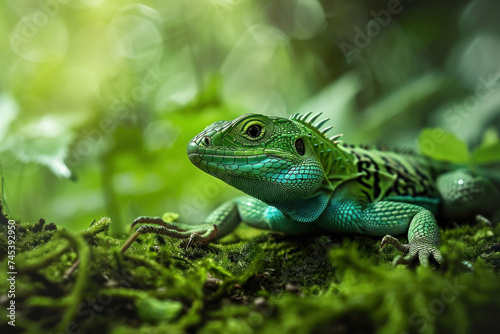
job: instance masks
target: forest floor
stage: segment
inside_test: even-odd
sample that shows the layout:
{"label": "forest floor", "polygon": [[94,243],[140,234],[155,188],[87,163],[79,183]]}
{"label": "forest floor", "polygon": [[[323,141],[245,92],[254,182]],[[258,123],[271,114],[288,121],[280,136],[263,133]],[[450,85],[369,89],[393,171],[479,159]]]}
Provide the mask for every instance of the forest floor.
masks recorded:
{"label": "forest floor", "polygon": [[[325,235],[297,238],[240,227],[235,233],[219,242],[204,246],[196,245],[187,250],[181,247],[179,240],[157,235],[141,235],[123,255],[119,251],[128,236],[116,237],[109,235],[110,218],[102,218],[80,233],[71,233],[43,220],[31,224],[15,222],[15,229],[15,298],[8,297],[10,282],[3,277],[8,271],[8,241],[9,219],[0,215],[0,258],[2,271],[0,299],[3,315],[11,300],[15,300],[15,327],[11,327],[9,314],[0,316],[0,332],[5,333],[235,333],[386,333],[497,333],[500,326],[500,224],[476,223],[442,228],[442,251],[446,262],[439,266],[422,267],[417,265],[392,267],[391,261],[399,252],[390,246],[379,251],[380,239],[371,237]],[[70,275],[66,274],[78,258],[80,266]]]}

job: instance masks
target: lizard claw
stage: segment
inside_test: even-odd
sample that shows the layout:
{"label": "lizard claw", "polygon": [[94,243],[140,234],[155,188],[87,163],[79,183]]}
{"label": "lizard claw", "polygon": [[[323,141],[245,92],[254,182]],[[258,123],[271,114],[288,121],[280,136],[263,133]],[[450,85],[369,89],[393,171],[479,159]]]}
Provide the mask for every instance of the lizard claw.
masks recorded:
{"label": "lizard claw", "polygon": [[443,258],[441,253],[437,246],[432,244],[428,242],[413,240],[408,244],[404,244],[400,243],[397,239],[387,234],[382,240],[380,248],[381,250],[386,244],[390,244],[394,246],[399,250],[406,254],[405,256],[399,255],[395,258],[393,262],[393,267],[401,264],[406,265],[411,263],[417,258],[422,266],[429,266],[429,257],[433,257],[439,264],[443,262]]}
{"label": "lizard claw", "polygon": [[187,251],[192,243],[195,242],[199,241],[201,239],[201,235],[197,232],[195,232],[191,234],[186,245],[185,250]]}
{"label": "lizard claw", "polygon": [[384,248],[386,246],[385,245],[389,244],[394,246],[399,250],[404,253],[408,253],[409,251],[409,245],[407,244],[402,244],[398,239],[391,236],[391,235],[387,235],[383,237],[382,242],[381,240],[380,250]]}
{"label": "lizard claw", "polygon": [[189,237],[186,244],[185,248],[186,252],[190,247],[191,245],[196,244],[200,244],[205,245],[217,238],[218,234],[218,230],[216,225],[212,225],[212,226],[202,230],[192,232]]}
{"label": "lizard claw", "polygon": [[411,263],[417,258],[422,266],[429,266],[429,258],[432,256],[436,262],[440,264],[444,261],[441,253],[437,247],[431,245],[427,245],[419,249],[415,248],[410,250],[409,254],[405,256],[399,255],[394,259],[393,264],[394,267],[401,264],[406,265]]}

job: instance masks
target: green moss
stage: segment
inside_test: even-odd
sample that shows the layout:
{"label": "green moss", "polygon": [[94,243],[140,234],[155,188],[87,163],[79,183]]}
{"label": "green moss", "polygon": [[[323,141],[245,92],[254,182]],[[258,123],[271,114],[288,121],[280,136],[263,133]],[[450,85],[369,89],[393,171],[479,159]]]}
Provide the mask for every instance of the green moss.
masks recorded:
{"label": "green moss", "polygon": [[[456,228],[450,227],[442,230],[445,264],[437,268],[425,268],[416,266],[392,268],[390,260],[399,252],[389,247],[379,252],[379,239],[362,236],[341,236],[325,235],[301,239],[254,231],[244,237],[245,229],[219,243],[193,247],[187,251],[179,246],[180,241],[161,236],[142,235],[123,256],[119,251],[126,237],[118,238],[107,235],[111,220],[104,218],[92,223],[90,228],[78,234],[43,229],[44,223],[16,225],[18,233],[16,262],[19,266],[16,287],[17,326],[28,332],[44,332],[67,333],[73,332],[148,333],[183,333],[197,331],[204,333],[268,333],[279,332],[349,333],[356,332],[401,333],[469,332],[473,329],[488,332],[498,328],[500,321],[496,315],[500,310],[500,288],[498,273],[500,269],[499,226],[467,225]],[[77,258],[81,263],[71,276],[64,278]],[[0,331],[11,330],[4,315],[0,320]],[[7,289],[6,280],[1,279],[0,286],[3,292]],[[2,264],[5,269],[7,259],[3,257]],[[2,235],[0,244],[7,243]]]}

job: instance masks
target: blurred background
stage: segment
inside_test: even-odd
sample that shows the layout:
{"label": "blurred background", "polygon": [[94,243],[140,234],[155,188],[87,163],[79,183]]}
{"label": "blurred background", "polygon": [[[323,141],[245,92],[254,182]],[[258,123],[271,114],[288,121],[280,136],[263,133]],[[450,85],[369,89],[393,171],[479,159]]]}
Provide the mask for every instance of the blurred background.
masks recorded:
{"label": "blurred background", "polygon": [[80,230],[89,226],[92,220],[108,215],[113,219],[113,232],[124,233],[135,217],[142,215],[158,216],[168,211],[179,212],[182,221],[198,223],[217,205],[239,193],[235,190],[200,171],[189,162],[185,152],[188,141],[213,121],[232,119],[244,113],[253,112],[286,117],[295,112],[322,111],[349,143],[377,143],[400,147],[417,147],[416,140],[424,127],[440,127],[455,133],[471,147],[478,145],[486,134],[494,136],[500,124],[500,99],[498,79],[500,74],[500,2],[493,0],[420,1],[302,0],[195,0],[187,1],[149,0],[144,2],[109,0],[7,0],[0,3],[0,120],[0,154],[1,194],[7,215],[22,221],[33,222],[42,217],[70,230]]}

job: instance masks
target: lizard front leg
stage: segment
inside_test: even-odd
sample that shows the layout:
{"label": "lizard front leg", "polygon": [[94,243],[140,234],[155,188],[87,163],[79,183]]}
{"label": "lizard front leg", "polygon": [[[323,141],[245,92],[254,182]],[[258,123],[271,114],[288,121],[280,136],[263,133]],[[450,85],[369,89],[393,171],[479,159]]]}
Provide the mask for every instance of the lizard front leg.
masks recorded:
{"label": "lizard front leg", "polygon": [[261,201],[249,196],[242,196],[221,205],[208,216],[202,224],[195,225],[178,223],[168,223],[164,221],[159,217],[138,217],[131,226],[142,224],[137,230],[128,240],[121,249],[122,254],[132,244],[139,235],[147,233],[152,233],[165,235],[179,239],[187,240],[186,249],[194,242],[205,244],[228,235],[242,222],[252,227],[263,230],[270,230],[295,235],[309,234],[319,232],[325,230],[314,224],[306,224],[296,222],[287,217],[277,209],[268,205]]}
{"label": "lizard front leg", "polygon": [[121,252],[125,252],[137,238],[142,234],[151,233],[165,235],[186,241],[186,250],[194,242],[202,244],[207,244],[212,241],[223,237],[232,232],[238,225],[242,221],[251,226],[261,229],[269,229],[269,225],[265,219],[265,212],[268,207],[266,204],[254,198],[245,196],[236,198],[221,205],[216,209],[200,224],[168,223],[159,217],[139,217],[135,219],[131,227],[141,225],[122,247]]}
{"label": "lizard front leg", "polygon": [[121,249],[122,253],[126,251],[139,235],[149,233],[165,235],[179,239],[186,240],[186,248],[187,250],[194,241],[201,244],[206,244],[218,238],[225,236],[234,230],[240,222],[241,218],[238,209],[238,204],[235,200],[224,203],[220,206],[209,215],[202,224],[195,224],[197,225],[178,223],[167,223],[159,217],[139,217],[132,223],[132,228],[137,225],[141,225],[131,237],[127,241]]}

